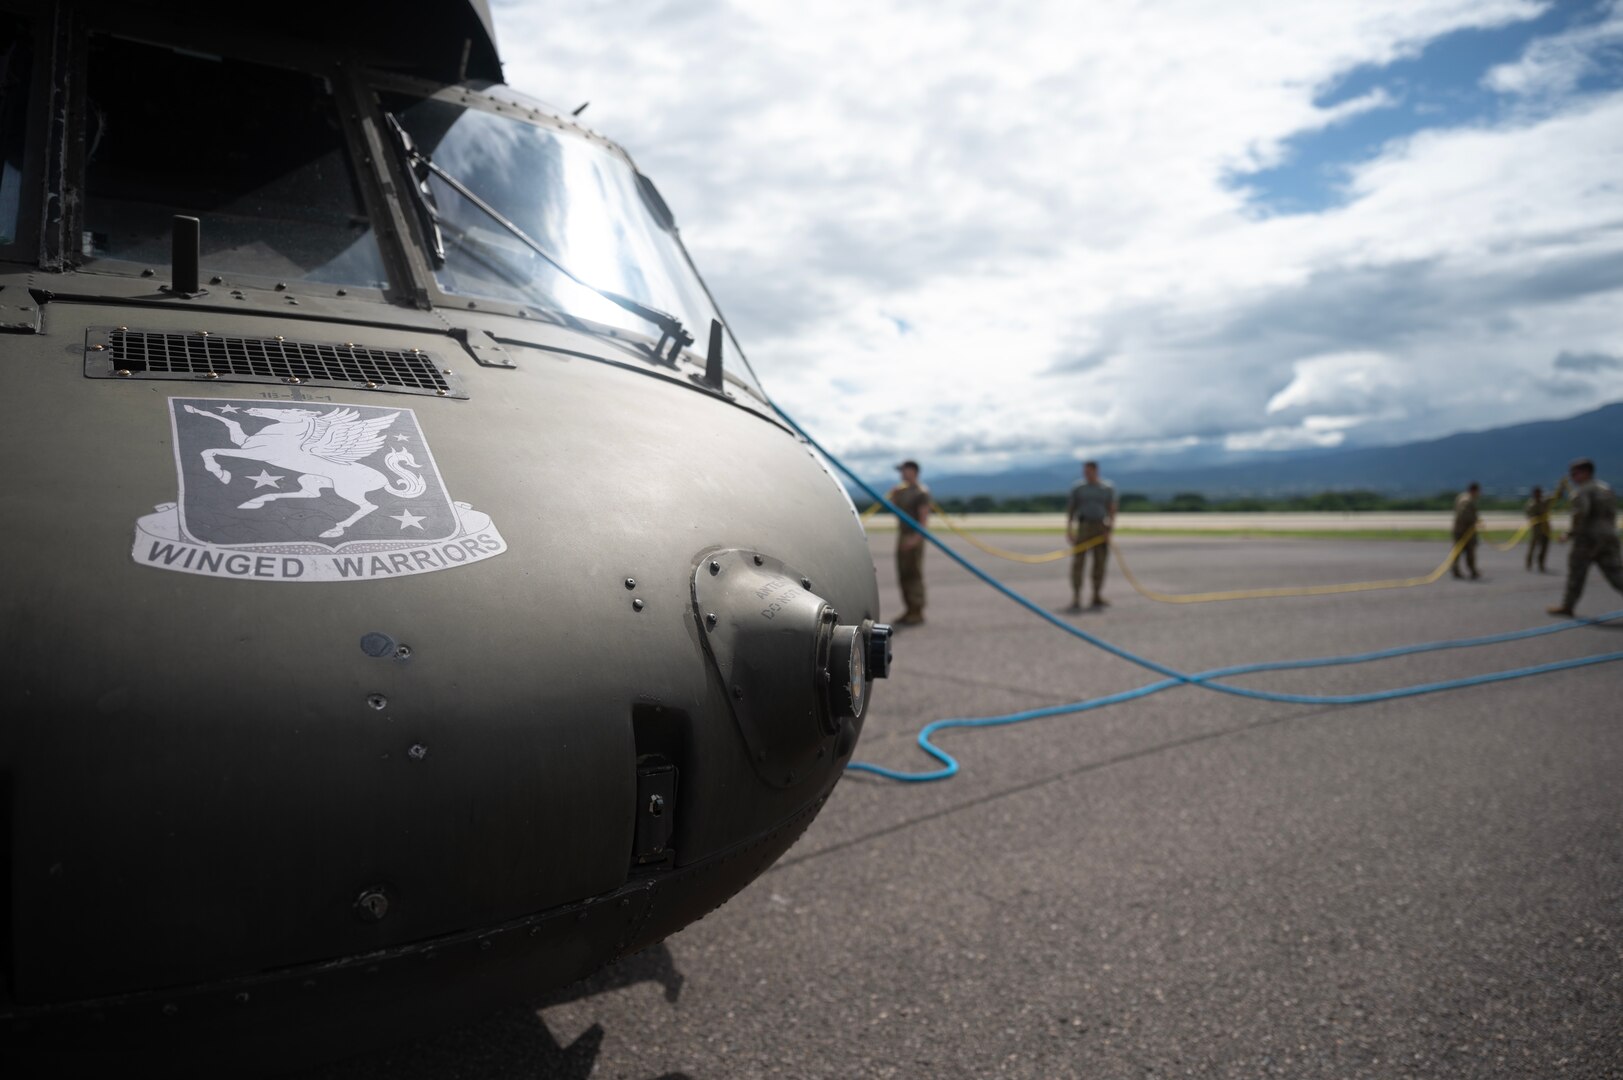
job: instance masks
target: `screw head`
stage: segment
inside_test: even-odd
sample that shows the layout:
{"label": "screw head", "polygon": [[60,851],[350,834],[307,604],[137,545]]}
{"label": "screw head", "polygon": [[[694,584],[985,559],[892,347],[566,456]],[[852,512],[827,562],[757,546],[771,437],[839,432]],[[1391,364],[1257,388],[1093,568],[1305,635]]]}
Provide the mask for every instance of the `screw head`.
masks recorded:
{"label": "screw head", "polygon": [[400,644],[395,651],[395,658],[402,660],[410,659],[413,650],[408,644]]}
{"label": "screw head", "polygon": [[712,576],[719,574],[721,566],[718,560],[711,560],[709,563],[709,571]]}
{"label": "screw head", "polygon": [[717,626],[718,618],[714,612],[710,612],[705,614],[705,621],[708,628],[713,629]]}
{"label": "screw head", "polygon": [[636,584],[635,579],[630,577],[624,578],[624,587],[628,590],[634,589]]}
{"label": "screw head", "polygon": [[370,708],[380,711],[387,707],[387,698],[381,694],[375,693],[367,697],[367,703]]}
{"label": "screw head", "polygon": [[129,377],[132,372],[128,369],[119,369],[114,373],[120,377]]}
{"label": "screw head", "polygon": [[390,898],[380,886],[363,891],[357,898],[354,906],[357,917],[366,922],[379,922],[388,914],[390,907]]}
{"label": "screw head", "polygon": [[428,752],[428,748],[420,743],[412,745],[408,750],[408,756],[414,760],[422,760],[426,758]]}
{"label": "screw head", "polygon": [[763,565],[764,561],[763,555],[758,554],[753,555],[753,563],[758,566]]}

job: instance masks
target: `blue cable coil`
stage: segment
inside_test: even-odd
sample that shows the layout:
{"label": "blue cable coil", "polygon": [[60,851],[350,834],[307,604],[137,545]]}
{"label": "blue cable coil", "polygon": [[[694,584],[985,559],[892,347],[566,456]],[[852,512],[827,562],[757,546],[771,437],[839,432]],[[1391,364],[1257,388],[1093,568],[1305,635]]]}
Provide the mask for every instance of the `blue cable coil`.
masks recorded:
{"label": "blue cable coil", "polygon": [[989,717],[941,719],[923,727],[916,740],[922,749],[944,765],[940,770],[907,773],[864,762],[852,762],[847,768],[902,782],[916,783],[943,780],[958,774],[959,762],[929,740],[935,732],[952,728],[996,727],[1047,717],[1077,713],[1139,699],[1183,684],[1254,700],[1311,705],[1351,705],[1413,697],[1622,660],[1623,652],[1612,652],[1479,675],[1358,694],[1316,695],[1276,692],[1229,685],[1215,680],[1258,672],[1348,665],[1439,650],[1468,648],[1525,639],[1623,619],[1623,609],[1590,619],[1576,619],[1551,625],[1478,637],[1437,641],[1350,655],[1240,665],[1189,674],[1112,643],[1064,620],[966,560],[858,476],[844,462],[824,448],[774,402],[772,407],[787,424],[866,493],[975,577],[1051,625],[1107,653],[1163,676],[1162,680],[1127,691],[1071,703]]}

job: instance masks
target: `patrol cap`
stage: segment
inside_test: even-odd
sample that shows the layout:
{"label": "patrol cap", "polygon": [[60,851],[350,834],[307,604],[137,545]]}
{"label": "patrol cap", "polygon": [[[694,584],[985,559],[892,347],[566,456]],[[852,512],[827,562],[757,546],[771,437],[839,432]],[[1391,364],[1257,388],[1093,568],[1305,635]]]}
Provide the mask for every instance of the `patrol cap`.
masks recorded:
{"label": "patrol cap", "polygon": [[1586,457],[1580,457],[1570,462],[1569,467],[1569,472],[1578,469],[1586,469],[1592,472],[1596,470],[1593,460]]}
{"label": "patrol cap", "polygon": [[899,470],[911,468],[916,471],[920,470],[919,464],[915,461],[911,459],[905,459],[894,467]]}

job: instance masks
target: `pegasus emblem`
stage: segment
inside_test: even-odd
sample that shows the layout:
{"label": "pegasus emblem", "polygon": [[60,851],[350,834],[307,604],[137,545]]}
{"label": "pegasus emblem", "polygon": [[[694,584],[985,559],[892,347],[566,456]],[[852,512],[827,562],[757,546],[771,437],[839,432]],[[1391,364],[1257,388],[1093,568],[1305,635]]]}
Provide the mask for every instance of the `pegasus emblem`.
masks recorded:
{"label": "pegasus emblem", "polygon": [[367,497],[379,489],[404,500],[421,496],[427,487],[419,466],[408,449],[396,447],[385,456],[384,466],[399,478],[397,485],[378,470],[361,463],[385,445],[384,433],[400,414],[395,412],[363,420],[355,409],[336,408],[322,414],[310,409],[257,407],[246,409],[246,414],[274,421],[249,436],[234,419],[185,404],[185,411],[222,423],[233,446],[204,449],[200,454],[207,471],[226,484],[233,475],[218,462],[221,457],[248,459],[299,473],[298,490],[261,495],[240,504],[238,509],[257,509],[274,500],[319,498],[326,489],[356,507],[356,511],[319,535],[325,539],[340,538],[350,526],[379,508]]}

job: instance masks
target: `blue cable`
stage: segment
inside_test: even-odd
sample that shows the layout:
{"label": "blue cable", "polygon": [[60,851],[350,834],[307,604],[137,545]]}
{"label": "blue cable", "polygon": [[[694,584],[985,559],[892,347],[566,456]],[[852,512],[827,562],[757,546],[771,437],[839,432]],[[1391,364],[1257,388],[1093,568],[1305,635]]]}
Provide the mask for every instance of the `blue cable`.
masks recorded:
{"label": "blue cable", "polygon": [[[1208,680],[1256,672],[1354,664],[1415,653],[1470,647],[1539,636],[1623,618],[1623,609],[1592,620],[1581,620],[1476,638],[1427,643],[1354,655],[1248,664],[1210,670],[1190,676],[1186,680],[1166,679],[1130,690],[1083,701],[982,718],[955,718],[936,721],[923,728],[916,737],[919,746],[945,766],[933,772],[907,773],[864,762],[851,762],[846,768],[897,781],[915,783],[948,779],[960,771],[958,761],[931,741],[934,732],[955,728],[995,727],[1054,716],[1072,714],[1134,700],[1181,685],[1192,684],[1211,689]],[[1363,694],[1314,696],[1309,701],[1314,704],[1356,704],[1446,691],[1623,659],[1623,651],[1547,663],[1535,666]]]}
{"label": "blue cable", "polygon": [[1308,705],[1361,704],[1457,689],[1623,659],[1622,651],[1481,675],[1360,694],[1314,695],[1283,693],[1226,685],[1214,679],[1253,672],[1351,664],[1442,649],[1464,648],[1522,639],[1623,618],[1623,609],[1599,617],[1470,639],[1457,639],[1337,657],[1253,664],[1189,674],[1123,648],[1063,620],[974,565],[921,526],[919,522],[870,486],[841,460],[812,438],[796,421],[773,402],[772,407],[784,421],[866,493],[979,580],[1057,628],[1119,658],[1166,677],[1162,681],[1101,698],[993,717],[939,720],[925,727],[918,736],[919,746],[943,763],[943,769],[928,773],[909,774],[857,761],[847,767],[906,782],[921,782],[945,779],[958,773],[958,762],[928,740],[931,733],[947,728],[1000,726],[1037,718],[1079,712],[1136,699],[1179,685],[1194,685],[1208,690],[1258,700]]}

